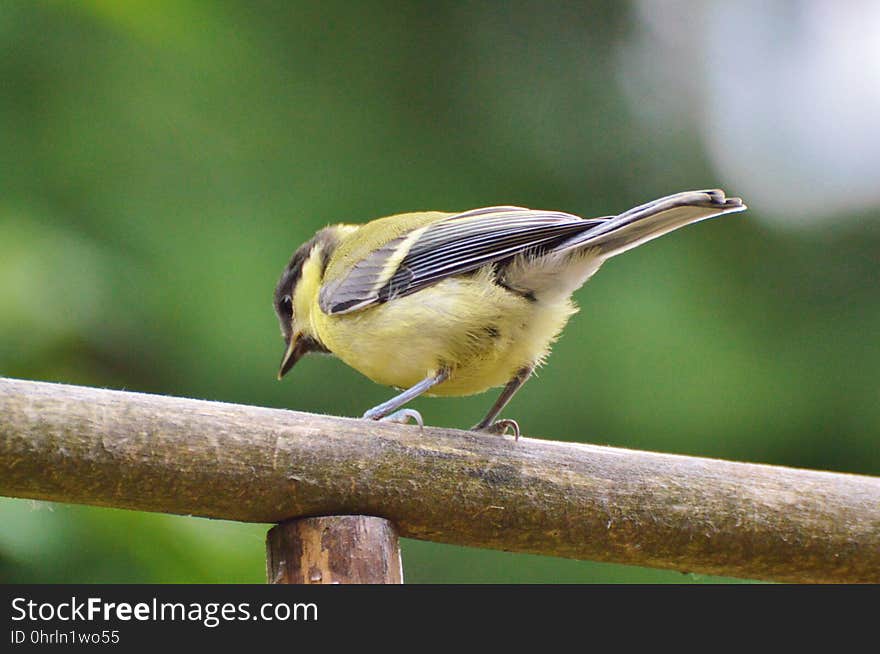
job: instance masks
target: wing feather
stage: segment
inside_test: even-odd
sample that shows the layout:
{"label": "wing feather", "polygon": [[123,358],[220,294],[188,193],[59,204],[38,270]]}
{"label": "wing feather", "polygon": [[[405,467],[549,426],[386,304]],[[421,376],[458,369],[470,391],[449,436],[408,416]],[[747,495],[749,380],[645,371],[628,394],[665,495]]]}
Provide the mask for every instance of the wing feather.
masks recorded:
{"label": "wing feather", "polygon": [[321,288],[319,300],[321,308],[327,314],[347,313],[410,294],[448,277],[468,272],[490,263],[507,259],[529,250],[544,251],[602,223],[604,218],[587,220],[562,212],[532,210],[520,207],[503,206],[478,209],[454,215],[395,239],[355,264],[346,276]]}

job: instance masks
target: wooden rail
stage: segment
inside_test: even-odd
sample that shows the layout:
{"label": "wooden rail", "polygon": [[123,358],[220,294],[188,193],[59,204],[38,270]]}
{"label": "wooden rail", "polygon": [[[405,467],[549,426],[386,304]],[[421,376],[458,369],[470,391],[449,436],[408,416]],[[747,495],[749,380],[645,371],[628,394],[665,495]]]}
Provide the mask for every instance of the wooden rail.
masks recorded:
{"label": "wooden rail", "polygon": [[275,524],[305,516],[358,515],[387,518],[403,537],[505,550],[749,578],[799,582],[880,582],[880,478],[522,438],[518,440],[457,430],[398,425],[231,404],[0,378],[0,491],[1,495]]}

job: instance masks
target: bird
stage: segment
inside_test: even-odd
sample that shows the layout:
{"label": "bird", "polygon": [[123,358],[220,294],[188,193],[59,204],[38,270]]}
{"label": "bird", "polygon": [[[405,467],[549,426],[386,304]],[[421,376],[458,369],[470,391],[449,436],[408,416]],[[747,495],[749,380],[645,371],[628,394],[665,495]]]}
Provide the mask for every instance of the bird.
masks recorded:
{"label": "bird", "polygon": [[466,396],[501,387],[500,395],[474,430],[520,436],[518,421],[498,418],[508,402],[546,359],[552,346],[577,308],[571,297],[608,259],[686,225],[748,208],[739,197],[727,197],[721,189],[678,192],[613,215],[585,219],[562,211],[537,210],[516,206],[493,206],[460,212],[424,211],[392,215],[361,224],[332,223],[294,251],[274,290],[274,306],[285,347],[277,379],[281,380],[306,353],[331,354],[378,384],[394,387],[401,392],[362,414],[365,419],[424,425],[420,413],[404,406],[418,396]]}

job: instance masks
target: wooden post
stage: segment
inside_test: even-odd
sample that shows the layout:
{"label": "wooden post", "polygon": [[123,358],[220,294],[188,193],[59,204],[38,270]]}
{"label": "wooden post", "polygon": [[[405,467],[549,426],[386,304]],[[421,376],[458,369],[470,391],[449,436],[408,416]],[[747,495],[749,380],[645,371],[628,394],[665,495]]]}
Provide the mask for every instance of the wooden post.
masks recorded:
{"label": "wooden post", "polygon": [[267,575],[269,584],[401,584],[403,580],[401,557],[397,530],[391,522],[382,518],[358,515],[347,515],[296,519],[276,525],[267,534]]}

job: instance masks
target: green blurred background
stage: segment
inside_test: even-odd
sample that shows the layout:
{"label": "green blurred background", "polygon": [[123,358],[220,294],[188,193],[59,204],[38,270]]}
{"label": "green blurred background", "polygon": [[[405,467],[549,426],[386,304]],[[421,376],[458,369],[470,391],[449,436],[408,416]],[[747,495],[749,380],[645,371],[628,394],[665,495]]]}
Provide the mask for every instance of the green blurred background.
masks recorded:
{"label": "green blurred background", "polygon": [[[390,394],[331,358],[307,358],[282,384],[274,380],[282,346],[271,302],[273,286],[292,251],[322,225],[420,209],[458,210],[503,203],[603,216],[678,190],[718,186],[745,198],[751,211],[692,227],[613,260],[577,296],[581,308],[545,366],[508,409],[532,436],[867,474],[880,474],[880,188],[877,119],[880,110],[880,14],[871,3],[604,2],[598,3],[199,2],[188,0],[46,2],[6,0],[0,6],[0,358],[1,375],[358,416]],[[4,499],[0,501],[0,582],[263,582],[265,526]],[[716,580],[671,572],[459,548],[406,540],[404,570],[410,582],[680,582]],[[414,403],[429,423],[463,427],[475,423],[495,397],[488,395],[461,399],[428,399]]]}

